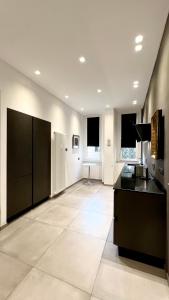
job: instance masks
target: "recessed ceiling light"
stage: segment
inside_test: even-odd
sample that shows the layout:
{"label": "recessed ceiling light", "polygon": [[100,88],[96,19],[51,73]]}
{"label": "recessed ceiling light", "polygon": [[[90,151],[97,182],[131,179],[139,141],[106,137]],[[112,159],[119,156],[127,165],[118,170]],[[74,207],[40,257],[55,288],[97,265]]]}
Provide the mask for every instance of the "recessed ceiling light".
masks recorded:
{"label": "recessed ceiling light", "polygon": [[80,56],[82,57],[79,57],[79,62],[82,64],[86,62],[86,58],[84,56]]}
{"label": "recessed ceiling light", "polygon": [[134,105],[138,104],[137,103],[137,100],[133,100],[132,103]]}
{"label": "recessed ceiling light", "polygon": [[101,89],[97,89],[97,93],[102,93],[102,90]]}
{"label": "recessed ceiling light", "polygon": [[39,70],[37,70],[33,73],[35,73],[35,75],[39,76],[41,73]]}
{"label": "recessed ceiling light", "polygon": [[84,110],[83,106],[80,110],[83,112]]}
{"label": "recessed ceiling light", "polygon": [[138,88],[139,86],[139,81],[134,81],[133,84],[133,88]]}
{"label": "recessed ceiling light", "polygon": [[65,95],[65,99],[69,99],[69,96],[67,95]]}
{"label": "recessed ceiling light", "polygon": [[139,85],[139,81],[135,81],[134,80],[133,85]]}
{"label": "recessed ceiling light", "polygon": [[139,44],[135,46],[135,51],[137,52],[141,51],[143,47],[142,44]]}
{"label": "recessed ceiling light", "polygon": [[138,35],[137,37],[136,35],[135,42],[137,44],[138,44],[142,42],[143,40],[143,35]]}
{"label": "recessed ceiling light", "polygon": [[108,104],[106,104],[106,108],[110,108],[110,105]]}

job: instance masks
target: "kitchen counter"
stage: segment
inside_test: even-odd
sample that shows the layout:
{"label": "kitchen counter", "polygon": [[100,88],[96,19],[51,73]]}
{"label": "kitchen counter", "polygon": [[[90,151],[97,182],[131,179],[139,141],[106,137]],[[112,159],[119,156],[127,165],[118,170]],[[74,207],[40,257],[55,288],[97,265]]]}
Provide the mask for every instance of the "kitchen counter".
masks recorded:
{"label": "kitchen counter", "polygon": [[115,184],[114,185],[114,189],[117,190],[125,190],[139,192],[154,194],[165,194],[165,190],[164,189],[159,182],[154,179],[149,179],[147,180],[137,177],[134,176],[134,166],[125,165],[122,171]]}

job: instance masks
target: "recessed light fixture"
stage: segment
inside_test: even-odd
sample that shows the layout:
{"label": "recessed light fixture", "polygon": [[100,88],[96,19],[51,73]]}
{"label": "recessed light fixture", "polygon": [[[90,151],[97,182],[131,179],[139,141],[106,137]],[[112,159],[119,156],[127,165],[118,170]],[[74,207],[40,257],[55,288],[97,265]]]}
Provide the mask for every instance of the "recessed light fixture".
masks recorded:
{"label": "recessed light fixture", "polygon": [[110,108],[110,105],[108,104],[106,104],[106,108]]}
{"label": "recessed light fixture", "polygon": [[37,70],[33,73],[35,73],[35,75],[39,76],[41,73],[39,70]]}
{"label": "recessed light fixture", "polygon": [[139,86],[139,81],[134,81],[133,83],[133,87],[136,88],[140,87]]}
{"label": "recessed light fixture", "polygon": [[142,42],[143,40],[143,35],[139,34],[141,35],[136,36],[135,41],[136,44],[138,44]]}
{"label": "recessed light fixture", "polygon": [[137,103],[137,100],[133,100],[132,103],[134,105],[138,104]]}
{"label": "recessed light fixture", "polygon": [[97,89],[97,93],[102,93],[102,90],[101,89]]}
{"label": "recessed light fixture", "polygon": [[137,52],[141,51],[143,47],[142,44],[139,44],[135,46],[135,51]]}
{"label": "recessed light fixture", "polygon": [[79,57],[79,61],[82,65],[83,64],[86,62],[86,58],[84,56],[80,56],[82,57]]}
{"label": "recessed light fixture", "polygon": [[82,106],[80,110],[83,112],[84,110],[84,108]]}
{"label": "recessed light fixture", "polygon": [[69,99],[69,95],[65,95],[65,99]]}
{"label": "recessed light fixture", "polygon": [[139,81],[135,81],[134,80],[133,85],[139,85]]}

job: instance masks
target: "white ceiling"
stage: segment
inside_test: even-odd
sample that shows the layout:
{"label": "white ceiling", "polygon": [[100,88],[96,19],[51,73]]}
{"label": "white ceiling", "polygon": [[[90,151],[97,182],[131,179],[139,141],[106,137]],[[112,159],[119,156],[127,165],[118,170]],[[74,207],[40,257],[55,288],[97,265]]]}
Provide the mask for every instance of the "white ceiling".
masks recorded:
{"label": "white ceiling", "polygon": [[[137,98],[139,106],[143,104],[159,47],[169,8],[169,0],[0,0],[0,57],[55,95],[77,110],[84,106],[85,113],[99,113],[104,111],[106,103],[115,108],[130,107],[133,99]],[[138,53],[134,52],[134,37],[140,33],[144,35],[143,51]],[[140,80],[140,87],[134,91],[131,83],[135,80]],[[86,57],[87,63],[83,65],[79,64],[78,59],[82,55]],[[42,72],[38,78],[34,73],[37,68]],[[103,90],[102,94],[97,94],[98,87]],[[67,94],[71,97],[67,100],[63,97]]]}

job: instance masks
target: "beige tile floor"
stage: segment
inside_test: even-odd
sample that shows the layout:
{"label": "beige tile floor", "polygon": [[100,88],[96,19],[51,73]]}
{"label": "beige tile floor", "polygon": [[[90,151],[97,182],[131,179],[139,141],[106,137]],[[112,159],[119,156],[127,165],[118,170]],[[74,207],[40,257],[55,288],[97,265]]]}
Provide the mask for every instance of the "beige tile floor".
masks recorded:
{"label": "beige tile floor", "polygon": [[94,182],[89,186],[84,184],[84,182],[80,182],[68,189],[61,195],[39,206],[12,223],[0,232],[0,300],[8,299],[13,300],[109,300],[160,300],[169,300],[169,290],[164,271],[144,264],[127,259],[118,256],[118,252],[117,248],[113,243],[113,225],[111,225],[113,214],[113,191],[112,187],[103,186],[100,182]]}

